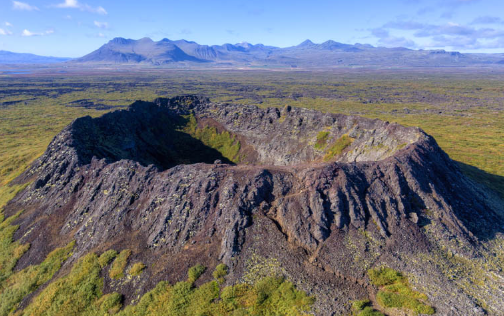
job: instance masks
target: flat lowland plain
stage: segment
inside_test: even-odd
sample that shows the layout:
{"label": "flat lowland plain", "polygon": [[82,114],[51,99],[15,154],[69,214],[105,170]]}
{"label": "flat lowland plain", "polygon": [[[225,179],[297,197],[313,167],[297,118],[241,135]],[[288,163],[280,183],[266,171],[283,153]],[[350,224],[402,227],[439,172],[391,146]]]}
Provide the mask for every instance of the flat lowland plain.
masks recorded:
{"label": "flat lowland plain", "polygon": [[22,187],[7,185],[41,154],[54,136],[75,118],[86,115],[99,116],[108,111],[124,108],[136,100],[152,100],[158,97],[170,97],[183,94],[195,94],[207,96],[213,101],[257,105],[261,107],[283,107],[287,105],[314,109],[327,112],[357,115],[385,120],[411,126],[418,126],[436,138],[440,146],[455,160],[459,162],[463,171],[475,180],[504,196],[504,72],[485,69],[348,70],[337,70],[329,72],[242,70],[227,70],[217,71],[134,69],[130,71],[108,70],[90,70],[64,73],[60,70],[21,75],[0,75],[0,208]]}

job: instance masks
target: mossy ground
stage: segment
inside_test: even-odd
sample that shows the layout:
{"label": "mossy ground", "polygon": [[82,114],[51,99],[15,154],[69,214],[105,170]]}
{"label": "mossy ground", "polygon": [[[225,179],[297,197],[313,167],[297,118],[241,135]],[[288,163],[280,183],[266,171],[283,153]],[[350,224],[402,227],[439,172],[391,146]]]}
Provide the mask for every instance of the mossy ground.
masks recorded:
{"label": "mossy ground", "polygon": [[[3,239],[6,236],[0,236],[2,238],[2,244],[10,244],[17,248],[12,248],[12,255],[14,259],[7,265],[3,265],[1,270],[2,274],[0,281],[0,316],[6,316],[15,310],[24,297],[33,292],[50,280],[72,253],[75,242],[69,243],[66,247],[53,250],[41,264],[37,265],[31,265],[26,268],[15,273],[12,272],[13,264],[27,248],[23,246],[16,246],[17,243],[7,239]],[[17,226],[6,226],[15,230]],[[1,224],[9,223],[8,220]],[[24,247],[20,251],[19,247]]]}
{"label": "mossy ground", "polygon": [[354,139],[345,134],[346,135],[343,135],[332,144],[328,148],[324,157],[324,161],[329,161],[340,155],[347,147],[351,145]]}
{"label": "mossy ground", "polygon": [[370,300],[366,299],[362,300],[360,300],[352,302],[352,309],[353,315],[358,316],[384,316],[384,314],[372,308]]}
{"label": "mossy ground", "polygon": [[129,274],[132,276],[137,276],[141,275],[141,274],[146,267],[143,263],[139,262],[137,263],[135,263],[131,268],[128,273]]}
{"label": "mossy ground", "polygon": [[329,137],[330,133],[327,131],[322,131],[317,134],[316,142],[314,146],[317,150],[323,150],[325,149],[327,145],[327,141]]}
{"label": "mossy ground", "polygon": [[[109,276],[114,279],[122,278],[132,252],[128,249],[123,250],[118,254],[113,250],[106,251],[99,256],[94,253],[89,253],[78,260],[67,274],[51,281],[62,265],[71,256],[75,242],[71,242],[65,247],[56,249],[50,253],[44,261],[38,265],[33,265],[14,273],[13,269],[16,262],[29,247],[29,244],[21,245],[12,238],[18,227],[11,224],[19,214],[5,219],[0,215],[0,316],[35,316],[68,315],[83,316],[106,315],[180,315],[287,315],[291,316],[304,315],[310,311],[314,298],[308,296],[303,292],[296,289],[292,283],[281,277],[261,277],[253,284],[239,284],[222,288],[228,269],[224,264],[219,264],[212,273],[214,280],[196,287],[194,283],[206,271],[206,267],[199,264],[189,268],[187,280],[170,285],[166,282],[161,282],[152,290],[144,295],[137,305],[131,305],[123,309],[123,295],[116,292],[103,294],[104,282],[102,275],[110,264],[108,271]],[[128,272],[131,276],[140,277],[146,266],[140,261],[131,266]],[[22,300],[43,285],[44,289],[31,300],[26,308],[17,310]]]}
{"label": "mossy ground", "polygon": [[242,144],[230,133],[226,131],[219,133],[215,127],[206,126],[202,128],[198,127],[196,119],[193,114],[186,117],[187,121],[187,125],[182,128],[183,131],[188,133],[193,137],[199,140],[205,145],[216,150],[222,154],[222,156],[232,162],[237,163],[239,162],[239,152]]}
{"label": "mossy ground", "polygon": [[119,279],[124,277],[124,271],[126,267],[128,258],[131,254],[131,250],[127,249],[120,252],[113,262],[109,272],[109,275],[111,279]]}
{"label": "mossy ground", "polygon": [[[221,288],[217,279],[203,284],[198,287],[194,286],[195,277],[204,271],[204,266],[195,266],[189,270],[187,281],[183,281],[171,286],[166,282],[159,283],[156,288],[144,295],[137,305],[128,306],[118,314],[122,316],[137,315],[181,316],[186,315],[223,315],[284,315],[289,316],[304,315],[311,310],[314,299],[299,291],[289,282],[282,278],[270,277],[265,278],[253,285],[243,284]],[[222,266],[213,272],[223,279]]]}
{"label": "mossy ground", "polygon": [[405,277],[399,272],[387,267],[381,267],[376,269],[371,269],[368,271],[368,275],[372,284],[379,287],[379,290],[376,296],[376,299],[379,305],[384,308],[396,308],[408,310],[416,314],[426,314],[430,315],[435,313],[434,308],[426,303],[428,299],[426,295],[412,290],[409,285],[406,277]]}

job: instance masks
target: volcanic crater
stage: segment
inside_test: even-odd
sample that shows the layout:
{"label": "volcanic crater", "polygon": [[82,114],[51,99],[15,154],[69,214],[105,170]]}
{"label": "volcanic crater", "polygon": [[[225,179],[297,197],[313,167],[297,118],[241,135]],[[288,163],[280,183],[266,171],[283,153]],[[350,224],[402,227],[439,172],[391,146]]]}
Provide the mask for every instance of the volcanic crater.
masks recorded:
{"label": "volcanic crater", "polygon": [[19,262],[18,269],[41,261],[49,251],[75,238],[75,251],[68,265],[87,252],[129,248],[133,250],[133,256],[147,264],[146,276],[140,284],[113,285],[106,279],[106,288],[122,291],[127,301],[152,288],[159,280],[179,281],[189,266],[200,263],[212,268],[222,261],[230,267],[229,284],[248,281],[252,270],[256,274],[281,273],[317,298],[316,307],[319,316],[348,312],[348,301],[374,295],[366,275],[366,269],[384,264],[421,277],[433,287],[423,289],[441,314],[449,315],[453,304],[479,315],[484,313],[470,296],[458,290],[434,264],[414,260],[436,248],[449,249],[452,253],[469,258],[479,256],[479,241],[489,239],[502,228],[502,208],[479,187],[461,173],[458,166],[439,148],[434,139],[420,129],[361,117],[330,114],[288,106],[282,109],[214,103],[204,97],[183,96],[151,102],[137,101],[126,110],[115,111],[97,118],[85,117],[77,119],[54,138],[44,154],[15,183],[32,183],[5,208],[7,216],[25,210],[16,222],[20,227],[15,238],[33,245]]}

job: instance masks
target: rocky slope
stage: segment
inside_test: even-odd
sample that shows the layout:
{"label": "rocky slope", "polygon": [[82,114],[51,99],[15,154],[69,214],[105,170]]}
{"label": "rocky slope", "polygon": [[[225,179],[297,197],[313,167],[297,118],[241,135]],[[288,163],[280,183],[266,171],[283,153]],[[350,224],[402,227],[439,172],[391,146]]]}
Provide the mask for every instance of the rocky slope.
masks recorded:
{"label": "rocky slope", "polygon": [[[14,238],[33,245],[18,263],[18,269],[41,261],[53,249],[75,238],[77,247],[67,265],[90,251],[128,248],[150,268],[140,284],[105,285],[125,294],[127,300],[150,289],[160,280],[180,281],[190,266],[200,263],[212,268],[222,261],[230,267],[229,283],[248,281],[259,275],[282,274],[316,297],[316,315],[338,315],[349,311],[349,301],[374,296],[376,290],[369,282],[365,272],[370,268],[386,265],[407,273],[414,288],[426,294],[439,315],[475,315],[494,314],[504,306],[497,276],[482,286],[464,286],[466,279],[452,277],[448,269],[456,265],[451,258],[474,262],[496,255],[489,245],[500,239],[503,228],[503,203],[462,175],[456,164],[439,148],[434,139],[419,129],[359,117],[329,114],[298,108],[276,109],[213,103],[203,98],[187,96],[132,104],[129,109],[110,113],[98,118],[84,117],[76,120],[55,137],[42,157],[16,181],[31,184],[6,206],[6,216],[25,210],[15,223],[21,226]],[[502,277],[502,270],[495,269],[486,273]]]}

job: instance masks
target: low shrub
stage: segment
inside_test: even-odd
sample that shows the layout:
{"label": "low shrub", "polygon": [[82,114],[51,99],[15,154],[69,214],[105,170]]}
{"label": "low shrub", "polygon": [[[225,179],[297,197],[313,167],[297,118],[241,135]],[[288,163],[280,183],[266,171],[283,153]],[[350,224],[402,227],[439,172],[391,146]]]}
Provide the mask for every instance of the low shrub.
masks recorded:
{"label": "low shrub", "polygon": [[122,296],[117,293],[111,293],[103,296],[103,279],[99,276],[102,269],[97,254],[91,253],[79,259],[68,274],[56,280],[47,286],[38,296],[34,298],[30,305],[22,312],[21,316],[36,316],[77,315],[81,316],[108,315],[119,311],[122,305]]}
{"label": "low shrub", "polygon": [[116,258],[118,253],[114,250],[109,250],[101,254],[98,260],[101,267],[103,268],[107,265],[114,259]]}
{"label": "low shrub", "polygon": [[206,269],[203,265],[199,264],[197,264],[189,269],[188,272],[188,281],[191,283],[195,282],[204,272]]}
{"label": "low shrub", "polygon": [[368,271],[368,276],[373,284],[380,287],[376,297],[378,304],[383,307],[388,308],[400,308],[407,309],[416,314],[434,314],[434,308],[426,303],[427,297],[425,294],[417,292],[411,289],[406,278],[399,272],[387,267],[381,267],[376,269],[372,269]]}
{"label": "low shrub", "polygon": [[330,134],[328,131],[322,131],[317,134],[316,142],[314,146],[316,149],[321,150],[325,149],[325,148],[327,145],[327,141]]}
{"label": "low shrub", "polygon": [[42,285],[50,280],[56,272],[60,269],[62,264],[71,256],[75,242],[73,241],[66,246],[67,247],[58,248],[51,252],[41,264],[37,265],[32,265],[10,276],[10,277],[4,282],[10,286],[3,288],[0,292],[0,315],[4,316],[8,315],[15,310],[24,297],[36,290]]}
{"label": "low shrub", "polygon": [[115,279],[119,279],[123,277],[124,277],[124,269],[126,268],[127,262],[128,259],[131,254],[131,250],[127,249],[120,252],[113,262],[111,267],[109,271],[109,274],[110,278]]}
{"label": "low shrub", "polygon": [[376,286],[381,286],[388,285],[403,281],[404,279],[401,273],[387,267],[381,267],[377,269],[372,269],[368,271],[368,275],[370,279],[372,284]]}
{"label": "low shrub", "polygon": [[146,266],[143,263],[139,262],[134,264],[129,271],[129,274],[132,276],[138,276],[142,273]]}
{"label": "low shrub", "polygon": [[221,284],[225,282],[224,278],[228,273],[228,267],[224,264],[220,263],[222,264],[217,265],[213,273],[213,275],[214,279],[218,281]]}
{"label": "low shrub", "polygon": [[351,145],[354,140],[354,139],[345,134],[341,137],[334,143],[330,146],[326,153],[324,157],[324,161],[328,161],[341,154],[347,147]]}

